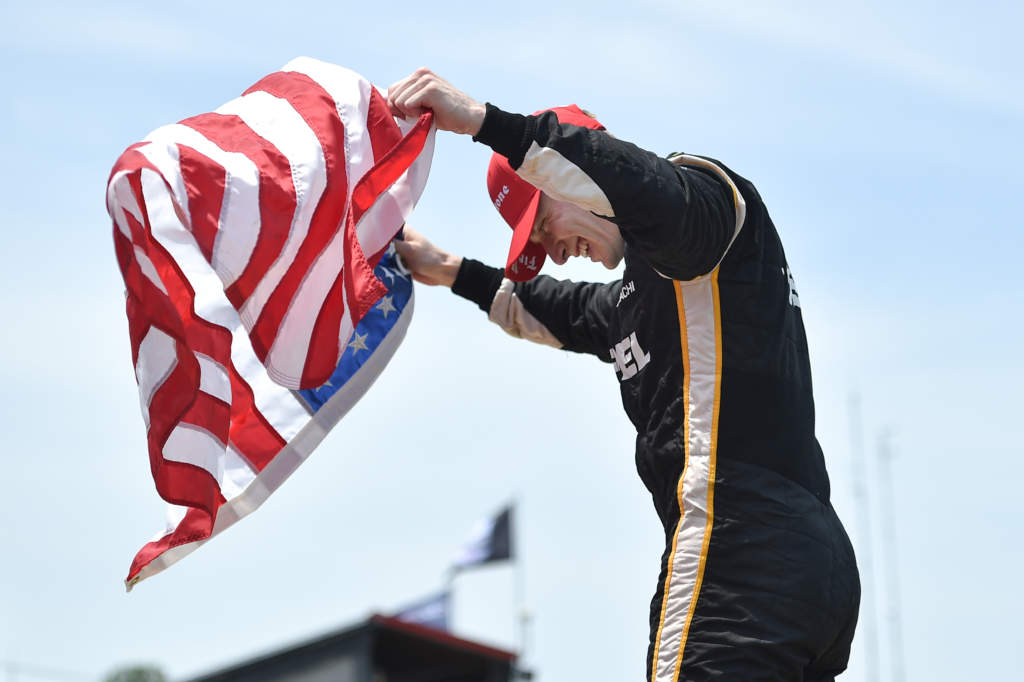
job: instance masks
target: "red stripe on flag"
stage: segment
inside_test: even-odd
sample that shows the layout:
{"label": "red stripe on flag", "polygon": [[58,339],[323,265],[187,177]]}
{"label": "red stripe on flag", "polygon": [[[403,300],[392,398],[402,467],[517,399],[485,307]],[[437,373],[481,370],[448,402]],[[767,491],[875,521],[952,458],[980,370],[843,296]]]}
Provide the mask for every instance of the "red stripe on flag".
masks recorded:
{"label": "red stripe on flag", "polygon": [[[137,175],[144,167],[159,173],[159,172],[141,152],[137,151],[139,147],[143,146],[148,143],[137,143],[130,147],[118,158],[111,172],[111,177],[120,171],[129,171]],[[132,241],[137,244],[144,245],[148,239],[145,234],[144,228],[127,209],[122,209],[122,215],[127,219]],[[136,183],[132,183],[129,177],[131,192],[135,199],[137,206],[141,207],[142,203],[141,191],[136,193]],[[115,233],[117,227],[115,223]]]}
{"label": "red stripe on flag", "polygon": [[212,255],[217,233],[225,188],[226,172],[222,166],[205,155],[186,145],[178,144],[180,170],[187,192],[191,225],[187,226],[191,231],[206,260],[212,264]]}
{"label": "red stripe on flag", "polygon": [[312,332],[309,349],[303,371],[303,380],[311,382],[310,386],[319,386],[330,378],[338,364],[338,360],[345,349],[339,347],[340,324],[345,310],[343,292],[344,277],[351,269],[346,266],[335,280],[320,310]]}
{"label": "red stripe on flag", "polygon": [[[232,336],[228,330],[201,317],[194,311],[195,300],[194,289],[172,256],[160,243],[154,239],[149,242],[146,252],[168,291],[167,300],[174,306],[170,316],[180,323],[183,334],[184,343],[190,350],[206,355],[218,363],[226,367],[231,364],[231,352]],[[163,292],[156,291],[162,297]]]}
{"label": "red stripe on flag", "polygon": [[[344,251],[346,267],[343,272],[346,295],[353,326],[357,325],[369,309],[388,291],[386,286],[376,278],[360,247],[356,231],[354,213],[350,211],[348,215],[344,245]],[[320,383],[329,378],[328,374]]]}
{"label": "red stripe on flag", "polygon": [[216,438],[226,447],[228,442],[230,423],[230,405],[215,397],[202,391],[199,391],[193,404],[182,418],[180,422],[199,427],[208,432]]}
{"label": "red stripe on flag", "polygon": [[[345,129],[334,100],[318,83],[303,74],[278,72],[265,77],[246,92],[262,91],[287,101],[315,135],[323,152],[326,168],[326,186],[314,212],[307,234],[287,272],[269,298],[251,332],[251,336],[258,338],[269,347],[276,336],[298,290],[318,257],[337,232],[343,219],[347,201],[347,180],[344,153]],[[333,346],[327,345],[333,356],[311,359],[308,354],[313,348],[320,349],[324,345],[311,343],[307,354],[306,363],[334,365],[337,361],[337,338]],[[329,312],[325,319],[341,320],[342,298],[332,299],[328,296],[323,304]],[[337,337],[338,330],[322,330]],[[309,384],[303,381],[302,388],[320,384]]]}
{"label": "red stripe on flag", "polygon": [[[374,87],[371,92],[367,122],[367,128],[375,160],[380,160],[402,140],[402,134],[390,111],[384,98]],[[387,244],[376,253],[367,255],[367,262],[374,268],[387,249]]]}
{"label": "red stripe on flag", "polygon": [[352,197],[352,207],[354,214],[354,221],[358,223],[364,212],[370,208],[378,196],[389,188],[405,171],[422,151],[432,123],[432,113],[428,112],[421,117],[405,137],[381,158],[376,160],[374,167],[360,178],[353,190]]}
{"label": "red stripe on flag", "polygon": [[402,137],[401,132],[390,111],[385,100],[375,87],[371,89],[366,125],[375,161],[379,160],[385,156],[387,152],[399,143]]}
{"label": "red stripe on flag", "polygon": [[[216,513],[216,499],[219,494],[217,482],[204,470],[195,466],[163,459],[163,448],[170,434],[193,405],[199,392],[199,368],[194,356],[175,336],[174,331],[159,326],[146,324],[139,310],[132,310],[130,305],[129,312],[137,315],[136,324],[157,328],[175,338],[177,364],[153,395],[148,406],[150,426],[147,436],[152,474],[159,494],[168,502],[202,508],[212,514]],[[128,301],[132,303],[137,301],[133,295]]]}
{"label": "red stripe on flag", "polygon": [[[292,179],[290,162],[275,146],[255,133],[238,116],[209,113],[183,120],[181,124],[196,130],[225,151],[242,153],[256,165],[259,173],[259,201],[260,217],[259,236],[249,262],[238,278],[226,291],[228,298],[239,309],[280,254],[289,233],[296,208],[295,189]],[[262,361],[266,358],[267,347],[256,347],[257,354]]]}
{"label": "red stripe on flag", "polygon": [[154,168],[148,161],[144,155],[137,151],[140,148],[151,143],[145,142],[138,142],[128,146],[115,162],[108,177],[108,187],[113,176],[122,171],[136,171],[145,167]]}
{"label": "red stripe on flag", "polygon": [[[227,412],[214,412],[222,421],[216,423],[196,422],[225,442],[230,439],[242,455],[258,470],[262,470],[285,444],[284,440],[257,409],[252,390],[236,370],[231,359],[232,336],[229,331],[198,316],[194,310],[194,293],[190,283],[171,256],[160,244],[153,242],[149,254],[169,290],[176,290],[174,316],[183,321],[186,343],[191,350],[204,354],[227,369],[232,385],[232,404]],[[207,394],[199,393],[197,399],[201,399]]]}
{"label": "red stripe on flag", "polygon": [[[341,274],[353,329],[370,309],[388,290],[373,274],[373,268],[361,249],[355,224],[381,193],[397,180],[421,153],[431,127],[432,113],[421,117],[410,133],[384,155],[357,183],[353,191],[352,203],[346,216],[344,247],[344,268]],[[334,327],[336,319],[340,323],[341,314],[326,304],[320,311],[307,357],[302,379],[302,387],[314,387],[323,384],[332,374],[340,353],[331,356],[327,349],[338,348],[339,325]],[[383,250],[373,256],[378,262]],[[338,289],[336,281],[332,294]]]}
{"label": "red stripe on flag", "polygon": [[232,391],[230,440],[251,465],[258,471],[262,471],[286,444],[285,440],[269,423],[264,416],[256,407],[252,390],[232,365],[229,369]]}
{"label": "red stripe on flag", "polygon": [[[142,273],[135,251],[135,246],[116,226],[113,233],[118,261],[126,287],[126,311],[129,321],[129,336],[132,355],[133,371],[138,362],[139,346],[149,330],[149,321],[159,319],[165,320],[174,318],[174,309],[170,301],[149,278]],[[143,245],[146,245],[145,227],[126,211],[125,216],[132,232],[141,235]]]}
{"label": "red stripe on flag", "polygon": [[[135,263],[133,272],[127,272],[122,268],[127,283],[129,276],[136,284],[128,289],[144,292],[141,298],[145,299],[147,310],[156,306],[163,308],[158,312],[128,312],[129,321],[138,318],[173,320],[190,320],[184,335],[191,350],[203,353],[227,368],[231,382],[232,396],[229,437],[241,454],[260,472],[287,442],[269,423],[256,407],[252,389],[238,373],[230,359],[231,335],[227,330],[196,316],[192,306],[193,297],[191,285],[163,247],[153,240],[148,254],[160,272],[173,289],[187,293],[187,296],[177,296],[178,308],[140,273]],[[148,329],[148,324],[133,345],[133,364],[137,362],[137,346]],[[144,233],[145,227],[139,224],[139,230]],[[115,230],[115,238],[121,234]],[[141,187],[137,194],[141,198]]]}
{"label": "red stripe on flag", "polygon": [[187,511],[183,519],[172,532],[166,535],[159,540],[148,543],[135,555],[125,582],[130,582],[147,565],[160,555],[172,548],[186,543],[199,541],[208,538],[212,532],[214,517],[203,510],[192,508]]}
{"label": "red stripe on flag", "polygon": [[[134,246],[116,227],[114,231],[115,248],[128,291],[126,304],[133,368],[138,362],[139,346],[157,319],[168,329],[182,319],[182,313],[194,321],[185,333],[190,347],[211,357],[226,367],[232,383],[232,403],[231,407],[198,391],[198,383],[180,394],[184,397],[195,395],[198,401],[190,407],[181,407],[179,412],[186,416],[184,420],[202,426],[226,442],[228,434],[236,449],[258,470],[262,470],[287,443],[256,408],[252,389],[241,377],[230,361],[230,336],[224,329],[195,316],[191,310],[181,311],[141,272],[135,259]],[[182,493],[181,488],[198,484],[198,489],[206,492],[199,499],[205,505],[211,504],[214,483],[205,471],[183,463],[166,462],[162,456],[162,444],[179,420],[170,415],[165,425],[160,418],[152,433],[158,430],[166,436],[149,443],[151,467],[160,497],[175,503],[186,503],[193,498]],[[162,247],[146,235],[145,227],[128,214],[128,221],[142,238],[152,261],[163,264],[164,276],[169,277],[173,286],[191,291],[190,285]],[[196,407],[208,399],[212,402],[205,419],[196,418]],[[141,189],[137,173],[128,179],[141,207]],[[133,567],[133,574],[152,559],[142,552]],[[166,405],[150,403],[151,418]],[[224,410],[230,410],[230,432],[225,427]],[[190,536],[175,544],[202,539]]]}
{"label": "red stripe on flag", "polygon": [[[170,295],[166,295],[151,284],[143,283],[136,264],[129,286],[128,311],[130,327],[135,326],[130,338],[141,340],[148,331],[139,333],[143,327],[156,327],[174,339],[177,362],[170,374],[154,393],[148,406],[150,426],[147,436],[152,474],[159,494],[168,502],[202,508],[215,517],[220,492],[217,483],[205,470],[191,465],[165,460],[161,454],[167,438],[193,404],[199,391],[200,373],[198,362],[186,342],[185,325],[180,315],[166,303],[190,297],[191,291],[183,292],[175,290],[173,278],[165,276],[170,272],[165,263],[163,249],[151,238],[152,228],[145,203],[140,203],[147,243],[147,252]],[[128,176],[130,186],[137,197],[143,197],[140,170]],[[133,341],[133,357],[138,357],[138,347]]]}

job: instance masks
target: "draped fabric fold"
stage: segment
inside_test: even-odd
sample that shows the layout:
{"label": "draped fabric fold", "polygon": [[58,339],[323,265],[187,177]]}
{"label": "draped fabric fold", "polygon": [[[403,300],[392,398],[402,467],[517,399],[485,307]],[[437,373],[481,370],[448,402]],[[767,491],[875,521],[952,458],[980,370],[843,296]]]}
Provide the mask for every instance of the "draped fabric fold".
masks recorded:
{"label": "draped fabric fold", "polygon": [[412,280],[397,261],[392,243],[425,187],[432,157],[435,131],[430,113],[411,123],[392,118],[382,94],[364,78],[342,67],[303,57],[289,63],[215,111],[160,128],[126,150],[114,165],[107,187],[107,209],[112,219],[115,250],[126,288],[126,313],[152,472],[158,493],[171,505],[167,528],[137,553],[126,580],[127,588],[170,565],[257,507],[292,473],[381,372],[403,337],[413,309]]}

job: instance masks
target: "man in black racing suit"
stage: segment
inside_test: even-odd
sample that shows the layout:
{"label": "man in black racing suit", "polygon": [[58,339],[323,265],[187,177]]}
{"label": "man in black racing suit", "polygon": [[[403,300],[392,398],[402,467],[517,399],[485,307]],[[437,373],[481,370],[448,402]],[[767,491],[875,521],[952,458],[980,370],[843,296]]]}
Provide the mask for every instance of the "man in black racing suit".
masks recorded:
{"label": "man in black racing suit", "polygon": [[[665,159],[608,135],[593,117],[572,105],[524,117],[479,104],[424,68],[389,89],[389,104],[396,115],[409,116],[431,109],[439,128],[469,135],[495,150],[487,178],[492,201],[515,232],[505,270],[449,255],[410,229],[398,249],[418,281],[444,285],[476,303],[510,334],[612,362],[619,379],[624,409],[637,430],[636,464],[665,528],[665,546],[656,593],[652,601],[647,679],[656,682],[687,680],[830,680],[846,668],[861,594],[853,549],[830,503],[830,488],[822,453],[814,433],[814,411],[808,353],[797,291],[777,233],[755,186],[713,159],[682,154]],[[613,268],[624,258],[623,279],[607,283],[574,283],[536,275],[547,255],[559,263],[582,254]]]}

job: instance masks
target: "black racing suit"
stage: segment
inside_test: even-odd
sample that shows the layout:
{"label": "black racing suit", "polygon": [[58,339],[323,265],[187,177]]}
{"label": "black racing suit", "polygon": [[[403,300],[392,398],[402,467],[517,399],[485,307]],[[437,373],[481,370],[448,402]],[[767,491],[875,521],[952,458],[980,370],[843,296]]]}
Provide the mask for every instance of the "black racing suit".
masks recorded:
{"label": "black racing suit", "polygon": [[861,591],[852,547],[830,504],[830,489],[823,456],[814,433],[814,411],[808,353],[797,291],[776,230],[754,186],[713,159],[684,155],[662,158],[599,131],[559,123],[552,113],[523,117],[490,106],[477,139],[506,157],[520,176],[555,198],[571,201],[617,224],[626,243],[624,277],[611,283],[574,283],[543,276],[513,286],[497,269],[466,259],[452,290],[476,302],[510,333],[593,355],[616,367],[624,409],[636,428],[636,465],[664,526],[666,543],[657,590],[652,603],[648,680],[825,680],[846,669]]}

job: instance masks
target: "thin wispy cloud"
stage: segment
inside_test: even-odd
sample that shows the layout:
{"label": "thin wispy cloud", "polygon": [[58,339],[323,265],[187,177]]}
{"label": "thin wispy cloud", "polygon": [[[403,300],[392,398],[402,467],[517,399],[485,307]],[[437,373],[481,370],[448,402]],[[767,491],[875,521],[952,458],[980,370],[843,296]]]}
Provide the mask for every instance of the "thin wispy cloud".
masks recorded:
{"label": "thin wispy cloud", "polygon": [[648,2],[652,9],[671,12],[692,27],[694,23],[800,51],[806,51],[871,69],[883,76],[898,79],[958,102],[993,112],[1016,115],[1024,114],[1024,92],[1013,82],[1019,79],[990,65],[981,66],[966,62],[962,42],[966,38],[958,31],[947,34],[948,30],[935,25],[927,46],[921,45],[922,37],[901,34],[896,27],[870,12],[848,4],[834,5],[799,2],[748,3],[735,0],[690,0],[668,6],[658,2]]}
{"label": "thin wispy cloud", "polygon": [[262,59],[226,34],[212,30],[199,22],[189,22],[170,13],[145,12],[138,10],[122,11],[106,8],[94,8],[84,5],[69,5],[58,9],[38,5],[19,9],[16,15],[11,17],[0,35],[3,45],[30,54],[74,57],[103,56],[119,56],[145,62],[168,62],[181,65],[206,64],[258,64]]}

